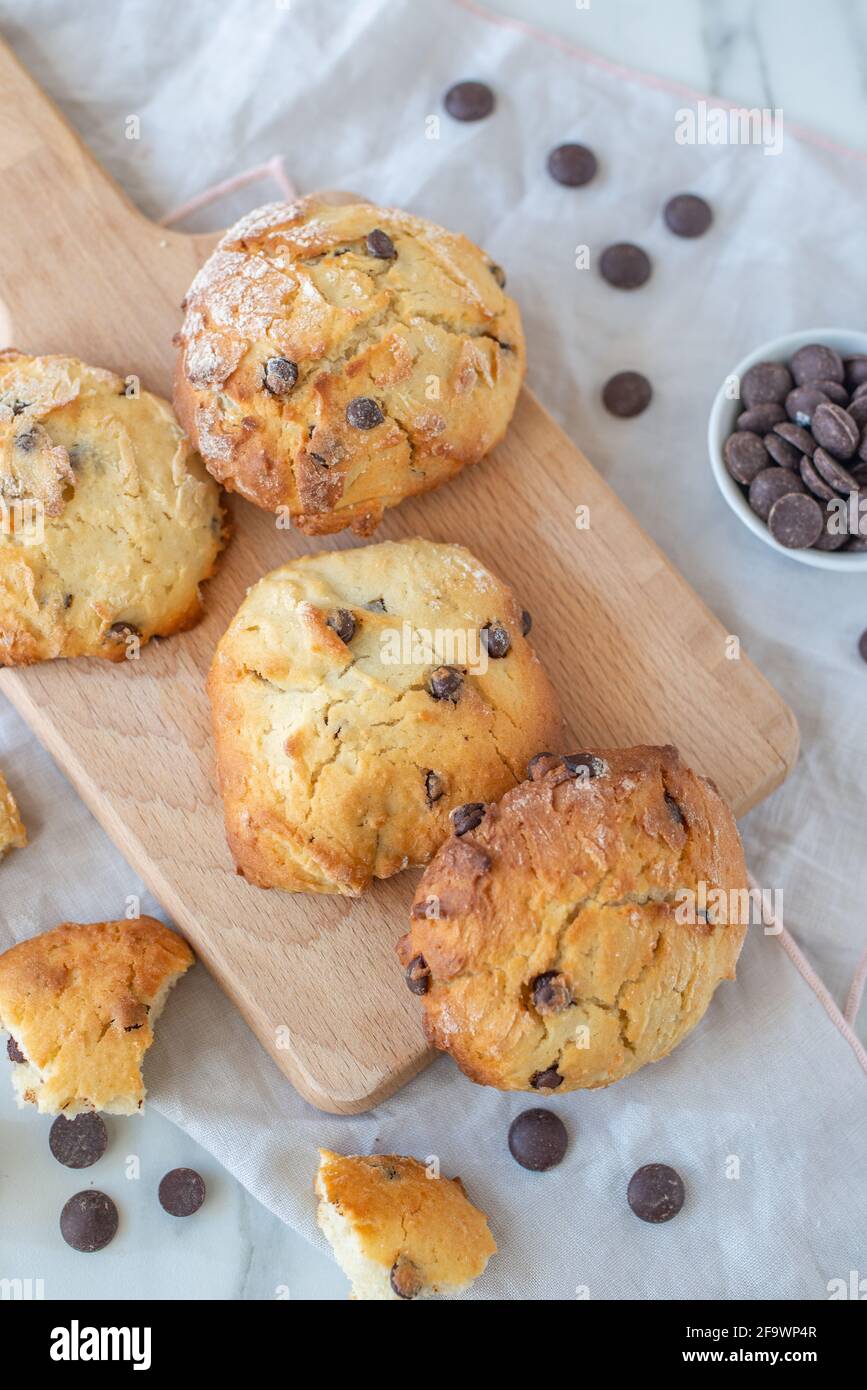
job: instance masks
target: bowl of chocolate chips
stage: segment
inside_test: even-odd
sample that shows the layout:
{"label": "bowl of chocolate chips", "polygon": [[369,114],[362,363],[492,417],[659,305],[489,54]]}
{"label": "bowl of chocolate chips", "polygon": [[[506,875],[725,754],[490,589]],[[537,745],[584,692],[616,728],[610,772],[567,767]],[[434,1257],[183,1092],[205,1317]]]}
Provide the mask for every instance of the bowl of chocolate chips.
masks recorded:
{"label": "bowl of chocolate chips", "polygon": [[813,329],[784,336],[765,344],[739,362],[719,389],[711,410],[708,438],[711,464],[718,486],[730,507],[753,533],[776,550],[806,564],[824,569],[867,571],[867,332]]}

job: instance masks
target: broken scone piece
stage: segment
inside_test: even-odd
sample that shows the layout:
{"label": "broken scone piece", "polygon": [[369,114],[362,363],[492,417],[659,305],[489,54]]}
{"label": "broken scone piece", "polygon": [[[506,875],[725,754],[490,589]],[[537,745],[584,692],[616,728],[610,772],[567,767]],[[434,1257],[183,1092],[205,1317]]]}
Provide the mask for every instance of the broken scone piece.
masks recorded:
{"label": "broken scone piece", "polygon": [[24,848],[27,843],[27,835],[15,801],[1,772],[0,775],[0,860],[10,848]]}
{"label": "broken scone piece", "polygon": [[408,1300],[462,1292],[481,1274],[496,1247],[484,1214],[470,1203],[459,1178],[432,1177],[427,1167],[414,1158],[392,1155],[346,1156],[320,1149],[320,1165],[314,1186],[319,1199],[317,1222],[334,1250],[336,1260],[352,1284],[352,1297],[358,1300]]}
{"label": "broken scone piece", "polygon": [[88,1109],[128,1115],[141,1109],[145,1094],[140,1064],[154,1037],[153,1028],[170,989],[195,960],[184,939],[152,917],[80,925],[68,923],[19,944],[0,955],[0,1027],[11,1033],[8,1049],[19,1106],[32,1102],[41,1113],[71,1116]]}

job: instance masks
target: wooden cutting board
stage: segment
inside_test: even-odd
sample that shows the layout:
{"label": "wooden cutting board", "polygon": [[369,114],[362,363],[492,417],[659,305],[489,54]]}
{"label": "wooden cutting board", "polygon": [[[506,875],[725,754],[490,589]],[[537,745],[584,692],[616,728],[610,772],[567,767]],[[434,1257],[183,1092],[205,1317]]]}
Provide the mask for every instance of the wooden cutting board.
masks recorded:
{"label": "wooden cutting board", "polygon": [[[427,1060],[417,1003],[405,988],[392,947],[404,928],[417,874],[402,874],[357,901],[256,890],[236,876],[225,845],[203,681],[216,643],[252,581],[292,556],[354,540],[311,540],[276,528],[272,517],[235,498],[233,540],[206,592],[207,616],[196,631],[147,647],[137,663],[63,662],[0,673],[0,687],[44,743],[105,829],[194,947],[275,1060],[307,1100],[323,1110],[350,1113],[366,1109],[407,1081]],[[697,768],[714,779],[739,814],[779,785],[797,756],[798,730],[790,710],[747,659],[727,660],[724,631],[600,477],[526,390],[506,440],[493,456],[443,489],[391,512],[376,539],[416,536],[463,543],[508,581],[534,616],[533,641],[560,692],[574,746],[673,741]],[[0,343],[39,353],[71,353],[169,395],[180,300],[214,239],[165,231],[144,218],[107,176],[9,52],[0,47]],[[575,504],[590,506],[591,529],[575,529]],[[105,917],[121,914],[122,903],[105,902]]]}

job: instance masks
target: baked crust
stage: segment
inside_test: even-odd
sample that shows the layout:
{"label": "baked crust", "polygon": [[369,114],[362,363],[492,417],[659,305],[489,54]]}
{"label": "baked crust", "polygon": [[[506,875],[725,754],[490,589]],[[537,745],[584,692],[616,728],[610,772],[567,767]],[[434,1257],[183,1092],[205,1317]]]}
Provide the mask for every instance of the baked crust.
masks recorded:
{"label": "baked crust", "polygon": [[[371,535],[387,507],[441,484],[488,453],[505,434],[525,371],[524,339],[517,305],[502,291],[497,269],[472,242],[410,214],[365,203],[332,205],[307,196],[292,204],[272,203],[242,219],[225,236],[196,277],[187,296],[175,378],[175,408],[214,477],[267,511],[285,508],[297,527],[308,534],[331,534],[350,526],[357,534]],[[385,418],[374,428],[353,428],[346,419],[347,404],[358,396],[375,400]],[[273,391],[266,384],[266,362],[282,358],[298,373],[293,385]],[[366,238],[376,228],[392,240],[394,257],[371,255]]]}
{"label": "baked crust", "polygon": [[2,858],[10,848],[24,848],[27,844],[27,835],[16,803],[3,776],[0,772],[0,858]]}
{"label": "baked crust", "polygon": [[[747,887],[746,868],[735,820],[713,786],[684,765],[673,747],[639,747],[590,753],[592,774],[571,775],[560,758],[539,761],[532,779],[506,794],[469,835],[449,838],[423,875],[413,904],[411,929],[398,945],[399,956],[423,1002],[425,1034],[433,1045],[449,1053],[472,1081],[506,1090],[564,1091],[605,1086],[670,1053],[702,1017],[720,980],[733,978],[747,923],[702,920],[699,884],[712,904],[718,889],[734,904]],[[689,922],[688,892],[696,893],[694,921]]]}

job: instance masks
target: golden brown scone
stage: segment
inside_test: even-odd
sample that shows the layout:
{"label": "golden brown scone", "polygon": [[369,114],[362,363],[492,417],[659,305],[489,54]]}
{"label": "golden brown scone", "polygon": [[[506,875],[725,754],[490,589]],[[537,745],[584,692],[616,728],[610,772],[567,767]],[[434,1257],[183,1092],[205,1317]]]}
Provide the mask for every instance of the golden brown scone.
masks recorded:
{"label": "golden brown scone", "polygon": [[266,510],[282,509],[308,534],[334,533],[351,526],[358,534],[370,535],[387,507],[437,486],[490,451],[503,436],[514,408],[525,369],[524,339],[517,305],[502,292],[503,274],[471,241],[403,211],[361,203],[333,206],[309,196],[291,204],[273,203],[253,212],[231,229],[198,274],[187,296],[176,375],[175,408],[215,478]]}
{"label": "golden brown scone", "polygon": [[[689,894],[703,884],[710,904],[715,889],[731,895],[747,891],[746,869],[735,821],[713,786],[684,765],[673,747],[642,747],[533,759],[531,778],[488,809],[477,828],[445,843],[421,879],[412,910],[412,927],[397,948],[410,988],[423,999],[425,1032],[432,1045],[450,1053],[471,1080],[506,1090],[564,1091],[605,1086],[670,1052],[702,1017],[720,980],[733,978],[749,914],[719,912],[720,921],[704,920],[699,895],[691,914]],[[744,901],[730,897],[739,911]]]}
{"label": "golden brown scone", "polygon": [[316,1220],[332,1247],[338,1263],[352,1284],[352,1297],[358,1300],[400,1301],[462,1292],[482,1273],[496,1247],[484,1214],[470,1203],[459,1178],[431,1177],[425,1165],[413,1158],[394,1155],[344,1156],[321,1148],[315,1188],[319,1201]]}
{"label": "golden brown scone", "polygon": [[[527,759],[536,749],[559,739],[560,722],[552,687],[522,631],[524,614],[509,590],[463,548],[416,539],[302,557],[275,570],[253,586],[218,646],[208,680],[228,841],[238,869],[256,886],[352,895],[409,865],[426,863],[448,833],[452,808],[498,796],[521,779]],[[489,657],[492,631],[506,654]]]}
{"label": "golden brown scone", "polygon": [[0,956],[0,1027],[11,1033],[8,1048],[19,1105],[33,1102],[41,1113],[72,1115],[89,1109],[129,1115],[141,1109],[145,1094],[140,1064],[153,1039],[153,1027],[171,988],[195,960],[190,949],[181,937],[150,916],[137,919],[79,925],[68,923],[16,945]]}
{"label": "golden brown scone", "polygon": [[18,808],[2,773],[0,773],[0,858],[2,858],[10,848],[21,848],[26,846],[27,842],[26,830],[22,822]]}
{"label": "golden brown scone", "polygon": [[0,665],[21,665],[53,658],[92,655],[119,661],[134,653],[154,635],[163,636],[191,627],[201,615],[200,583],[210,576],[223,542],[223,518],[218,489],[185,438],[168,404],[147,392],[129,396],[121,378],[68,357],[33,357],[8,349],[0,359]]}

